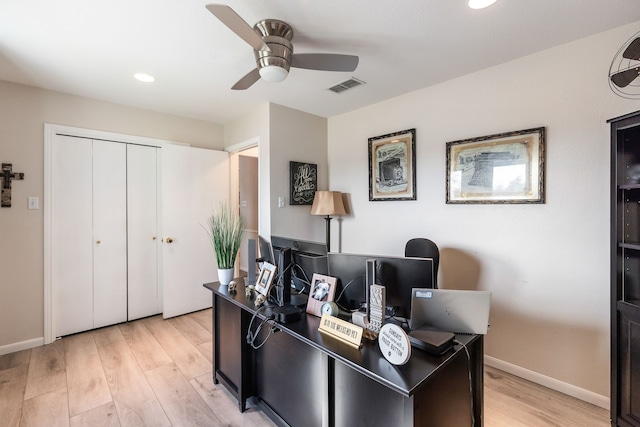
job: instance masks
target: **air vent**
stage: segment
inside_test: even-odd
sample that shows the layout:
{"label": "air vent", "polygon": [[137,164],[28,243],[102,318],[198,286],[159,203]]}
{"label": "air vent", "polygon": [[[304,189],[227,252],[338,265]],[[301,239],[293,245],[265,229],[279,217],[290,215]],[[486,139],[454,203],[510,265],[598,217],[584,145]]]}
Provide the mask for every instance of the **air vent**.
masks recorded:
{"label": "air vent", "polygon": [[364,84],[366,84],[365,82],[355,78],[351,78],[351,79],[344,81],[333,86],[329,88],[329,90],[335,93],[340,93],[357,86]]}

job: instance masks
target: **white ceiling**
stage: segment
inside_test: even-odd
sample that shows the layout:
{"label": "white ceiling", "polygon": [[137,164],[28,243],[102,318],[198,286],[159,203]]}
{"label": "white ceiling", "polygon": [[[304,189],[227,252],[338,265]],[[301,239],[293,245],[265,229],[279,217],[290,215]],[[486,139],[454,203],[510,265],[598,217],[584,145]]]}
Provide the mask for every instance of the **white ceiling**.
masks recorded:
{"label": "white ceiling", "polygon": [[[640,20],[640,0],[501,0],[485,10],[470,10],[464,0],[300,0],[224,1],[251,25],[264,18],[280,19],[290,24],[295,32],[293,42],[296,53],[338,53],[359,55],[360,62],[356,71],[349,73],[293,69],[283,83],[258,82],[246,91],[231,91],[230,86],[255,67],[252,48],[233,33],[204,8],[215,0],[0,0],[0,79],[127,105],[222,123],[240,116],[265,102],[272,102],[326,117],[335,115],[609,29]],[[341,94],[330,93],[327,88],[353,76],[368,83]],[[144,72],[156,76],[156,83],[142,84],[132,78],[134,72]]]}

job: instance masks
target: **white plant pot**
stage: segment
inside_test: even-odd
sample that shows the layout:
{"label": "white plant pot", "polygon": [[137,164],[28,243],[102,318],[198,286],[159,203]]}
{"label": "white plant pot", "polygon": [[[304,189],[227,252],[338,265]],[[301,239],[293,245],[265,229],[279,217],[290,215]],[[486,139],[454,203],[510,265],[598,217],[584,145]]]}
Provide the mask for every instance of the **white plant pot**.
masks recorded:
{"label": "white plant pot", "polygon": [[233,268],[227,269],[222,269],[218,268],[218,279],[221,285],[228,285],[232,280],[234,276],[234,270]]}

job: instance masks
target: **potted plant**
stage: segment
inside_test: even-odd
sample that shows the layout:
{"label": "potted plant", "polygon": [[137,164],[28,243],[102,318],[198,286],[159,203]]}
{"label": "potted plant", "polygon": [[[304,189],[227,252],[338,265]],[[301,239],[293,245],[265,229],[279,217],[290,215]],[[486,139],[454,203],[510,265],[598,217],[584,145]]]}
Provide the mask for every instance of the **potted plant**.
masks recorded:
{"label": "potted plant", "polygon": [[218,267],[218,280],[223,285],[228,285],[233,278],[235,261],[240,247],[245,226],[244,219],[235,214],[228,206],[226,202],[221,202],[212,215],[207,218],[208,226],[207,230],[215,253]]}

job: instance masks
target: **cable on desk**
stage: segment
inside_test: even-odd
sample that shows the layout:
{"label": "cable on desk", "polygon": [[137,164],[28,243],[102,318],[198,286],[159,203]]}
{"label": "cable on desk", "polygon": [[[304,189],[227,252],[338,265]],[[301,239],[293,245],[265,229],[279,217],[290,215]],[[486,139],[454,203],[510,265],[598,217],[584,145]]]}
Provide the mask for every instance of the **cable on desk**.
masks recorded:
{"label": "cable on desk", "polygon": [[454,343],[462,346],[464,349],[467,356],[468,364],[469,388],[470,399],[471,409],[471,426],[474,427],[475,425],[474,407],[473,394],[471,366],[471,359],[469,351],[466,345],[458,340],[454,340]]}
{"label": "cable on desk", "polygon": [[[310,281],[304,270],[300,265],[296,263],[293,267],[292,270],[292,275],[302,282],[304,283],[303,289],[299,291],[300,294],[305,292],[304,291],[308,287],[310,291],[310,285],[311,285]],[[296,274],[296,267],[302,274],[303,278],[302,278]]]}
{"label": "cable on desk", "polygon": [[266,323],[275,318],[275,315],[271,315],[262,320],[260,324],[257,327],[255,332],[252,332],[252,327],[253,323],[259,312],[265,308],[265,306],[261,306],[257,311],[255,311],[249,324],[248,330],[247,332],[246,341],[252,348],[256,350],[262,347],[277,327],[273,326],[269,329],[269,333],[259,345],[256,345],[255,342],[261,330]]}
{"label": "cable on desk", "polygon": [[340,293],[337,298],[334,299],[334,301],[342,310],[347,311],[357,311],[357,308],[356,310],[352,310],[342,307],[338,302],[344,293],[347,288],[358,279],[363,279],[366,277],[364,276],[357,276],[350,280],[342,289]]}
{"label": "cable on desk", "polygon": [[410,326],[408,321],[406,318],[398,317],[397,317],[394,315],[390,316],[388,314],[385,318],[385,321],[389,320],[393,320],[397,322],[402,326],[405,326],[407,330],[410,330]]}

